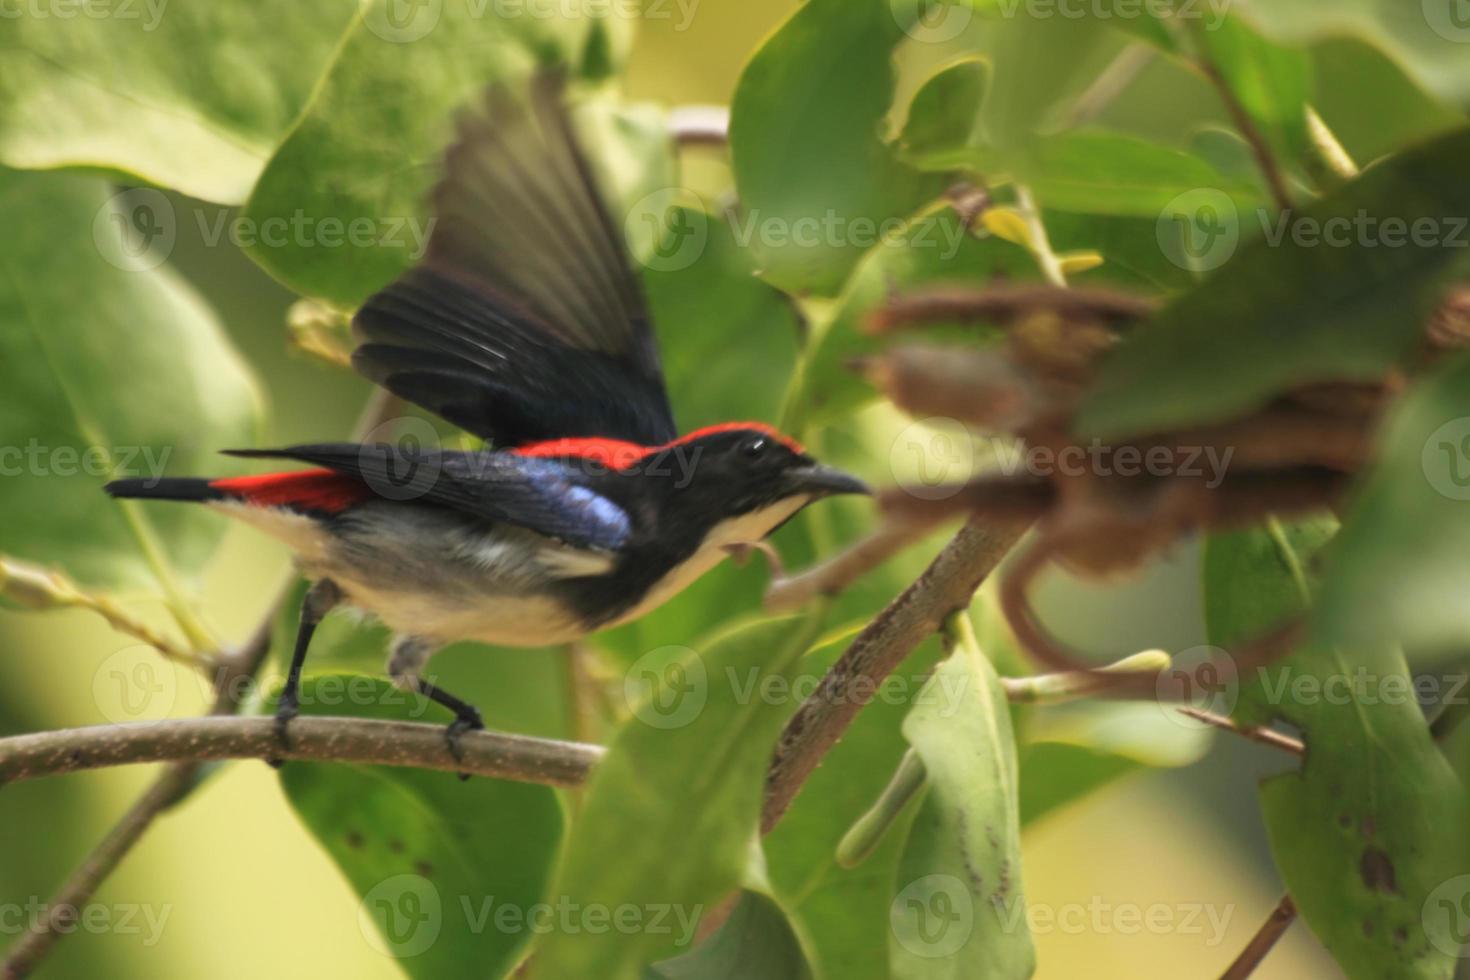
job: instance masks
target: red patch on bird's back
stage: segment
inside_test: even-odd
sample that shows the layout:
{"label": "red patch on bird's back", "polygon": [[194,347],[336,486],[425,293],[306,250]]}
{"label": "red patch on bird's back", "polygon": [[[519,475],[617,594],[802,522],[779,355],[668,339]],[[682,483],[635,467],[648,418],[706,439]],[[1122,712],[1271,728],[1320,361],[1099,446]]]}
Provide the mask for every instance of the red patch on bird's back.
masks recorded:
{"label": "red patch on bird's back", "polygon": [[283,507],[328,513],[337,513],[373,497],[372,489],[356,478],[327,469],[311,470],[222,479],[210,482],[212,488],[252,505],[267,507]]}
{"label": "red patch on bird's back", "polygon": [[552,458],[572,457],[589,460],[615,470],[625,469],[655,453],[723,432],[750,430],[757,431],[799,454],[804,452],[802,445],[769,425],[755,422],[733,422],[709,426],[695,430],[668,443],[655,446],[646,446],[623,440],[603,438],[565,438],[534,443],[516,448],[512,452],[522,456]]}

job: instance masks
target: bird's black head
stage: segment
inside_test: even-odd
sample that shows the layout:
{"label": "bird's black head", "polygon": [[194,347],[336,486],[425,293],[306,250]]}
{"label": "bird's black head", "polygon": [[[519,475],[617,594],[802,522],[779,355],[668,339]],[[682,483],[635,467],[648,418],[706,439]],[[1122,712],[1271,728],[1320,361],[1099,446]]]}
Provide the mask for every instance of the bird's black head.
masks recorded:
{"label": "bird's black head", "polygon": [[816,461],[795,441],[764,425],[740,423],[701,429],[650,454],[639,466],[647,483],[658,487],[663,523],[703,524],[706,531],[721,527],[721,533],[750,540],[760,540],[810,502],[832,495],[872,492],[861,480]]}

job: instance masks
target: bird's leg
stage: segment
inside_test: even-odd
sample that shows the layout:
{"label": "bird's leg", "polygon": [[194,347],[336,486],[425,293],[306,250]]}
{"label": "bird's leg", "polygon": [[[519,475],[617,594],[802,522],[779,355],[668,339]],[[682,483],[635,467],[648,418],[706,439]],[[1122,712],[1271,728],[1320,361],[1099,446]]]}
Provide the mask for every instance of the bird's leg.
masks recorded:
{"label": "bird's leg", "polygon": [[[457,760],[463,759],[458,739],[467,731],[484,729],[484,723],[479,711],[473,706],[421,677],[420,671],[435,647],[431,642],[419,637],[400,637],[395,642],[390,653],[387,670],[395,685],[403,689],[417,693],[445,707],[455,714],[455,719],[446,729],[446,741],[449,752]],[[467,779],[469,774],[461,773],[459,778]]]}
{"label": "bird's leg", "polygon": [[[340,588],[329,579],[320,579],[307,590],[302,605],[296,642],[286,681],[280,693],[275,718],[276,740],[283,750],[289,747],[288,730],[289,722],[299,714],[299,687],[305,657],[316,628],[329,611],[341,602],[343,597]],[[268,760],[273,767],[279,768],[281,760],[277,758]]]}

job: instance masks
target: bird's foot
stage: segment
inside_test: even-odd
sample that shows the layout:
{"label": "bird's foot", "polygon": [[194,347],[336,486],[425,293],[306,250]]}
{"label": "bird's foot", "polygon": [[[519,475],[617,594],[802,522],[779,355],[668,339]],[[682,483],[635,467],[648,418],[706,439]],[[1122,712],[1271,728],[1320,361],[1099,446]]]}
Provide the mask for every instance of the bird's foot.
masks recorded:
{"label": "bird's foot", "polygon": [[[446,746],[452,757],[458,762],[463,762],[463,752],[458,740],[468,731],[484,730],[485,726],[482,718],[476,709],[467,706],[445,730]],[[459,771],[458,776],[463,782],[471,778],[469,773]]]}
{"label": "bird's foot", "polygon": [[[282,753],[290,750],[290,744],[288,730],[290,722],[299,715],[300,711],[299,703],[295,696],[283,696],[278,705],[274,720],[274,729],[276,743]],[[266,759],[267,764],[278,770],[282,765],[284,760],[279,756],[274,756]]]}

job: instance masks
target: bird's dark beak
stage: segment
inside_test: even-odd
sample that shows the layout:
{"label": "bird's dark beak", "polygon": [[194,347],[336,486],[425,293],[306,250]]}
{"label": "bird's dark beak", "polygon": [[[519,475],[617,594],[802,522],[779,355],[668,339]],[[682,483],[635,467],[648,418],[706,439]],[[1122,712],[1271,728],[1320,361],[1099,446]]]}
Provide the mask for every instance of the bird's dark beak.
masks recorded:
{"label": "bird's dark beak", "polygon": [[873,491],[867,484],[857,478],[831,467],[818,463],[792,470],[789,475],[791,493],[805,493],[817,498],[841,494],[855,494],[872,495]]}

